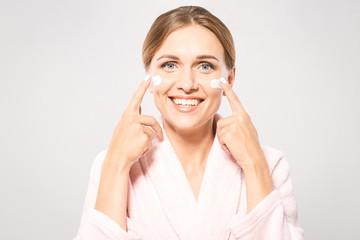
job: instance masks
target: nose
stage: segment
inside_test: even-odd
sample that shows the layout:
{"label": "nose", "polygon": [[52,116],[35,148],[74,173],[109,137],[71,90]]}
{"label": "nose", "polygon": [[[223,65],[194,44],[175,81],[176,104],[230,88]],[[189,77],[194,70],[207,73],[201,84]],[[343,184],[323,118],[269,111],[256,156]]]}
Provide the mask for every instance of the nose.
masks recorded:
{"label": "nose", "polygon": [[183,89],[183,91],[188,92],[192,92],[198,90],[199,87],[197,82],[195,76],[191,70],[184,70],[182,74],[180,74],[179,78],[176,85],[178,89]]}

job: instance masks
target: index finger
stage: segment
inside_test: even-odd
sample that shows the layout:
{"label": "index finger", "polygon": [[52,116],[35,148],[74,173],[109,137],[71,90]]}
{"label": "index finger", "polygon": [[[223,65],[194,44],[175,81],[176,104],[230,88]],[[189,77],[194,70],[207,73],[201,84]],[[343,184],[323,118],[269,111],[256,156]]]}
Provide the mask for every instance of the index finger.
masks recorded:
{"label": "index finger", "polygon": [[220,81],[220,85],[224,91],[227,98],[230,104],[233,114],[242,113],[242,114],[246,113],[238,97],[229,84],[224,80],[226,82]]}
{"label": "index finger", "polygon": [[147,74],[144,79],[140,84],[134,93],[128,105],[128,110],[133,111],[137,113],[139,112],[139,108],[140,108],[143,97],[145,95],[146,91],[149,86],[151,81],[150,78],[151,76]]}

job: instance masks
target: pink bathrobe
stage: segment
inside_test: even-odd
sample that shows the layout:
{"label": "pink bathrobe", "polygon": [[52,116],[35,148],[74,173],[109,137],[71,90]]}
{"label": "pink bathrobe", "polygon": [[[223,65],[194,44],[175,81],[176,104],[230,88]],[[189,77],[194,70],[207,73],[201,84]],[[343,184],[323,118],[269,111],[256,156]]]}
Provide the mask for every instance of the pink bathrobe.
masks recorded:
{"label": "pink bathrobe", "polygon": [[[75,240],[133,240],[137,239],[148,240],[226,240],[231,239],[246,240],[298,240],[303,239],[303,231],[299,224],[295,197],[292,183],[289,173],[289,165],[287,159],[281,151],[267,146],[262,146],[271,174],[274,190],[254,208],[247,215],[246,188],[244,174],[232,156],[222,149],[216,135],[208,157],[199,195],[197,201],[194,195],[183,168],[164,130],[164,141],[160,142],[156,137],[152,141],[153,147],[149,152],[134,163],[130,170],[129,178],[127,232],[106,215],[94,209],[102,164],[106,154],[107,149],[99,153],[95,159],[91,168],[90,179],[79,229]],[[161,114],[157,119],[163,129],[163,119]]]}

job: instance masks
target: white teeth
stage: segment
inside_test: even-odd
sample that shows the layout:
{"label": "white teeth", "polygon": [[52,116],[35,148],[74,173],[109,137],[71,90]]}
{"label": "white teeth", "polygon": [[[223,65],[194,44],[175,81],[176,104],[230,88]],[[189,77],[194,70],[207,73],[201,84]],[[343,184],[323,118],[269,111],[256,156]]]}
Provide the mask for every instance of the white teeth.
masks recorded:
{"label": "white teeth", "polygon": [[172,100],[175,104],[185,106],[195,106],[199,104],[200,102],[200,100],[198,99],[182,99],[172,98]]}

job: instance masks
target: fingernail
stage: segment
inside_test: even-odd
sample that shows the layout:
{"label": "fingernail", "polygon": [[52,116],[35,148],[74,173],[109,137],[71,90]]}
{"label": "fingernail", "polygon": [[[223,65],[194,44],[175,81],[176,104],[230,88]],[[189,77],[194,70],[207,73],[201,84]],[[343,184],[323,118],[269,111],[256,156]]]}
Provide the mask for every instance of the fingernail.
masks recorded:
{"label": "fingernail", "polygon": [[144,81],[148,81],[149,80],[151,76],[148,74],[146,74],[144,78]]}
{"label": "fingernail", "polygon": [[220,80],[222,83],[227,84],[228,82],[222,77],[221,76]]}

